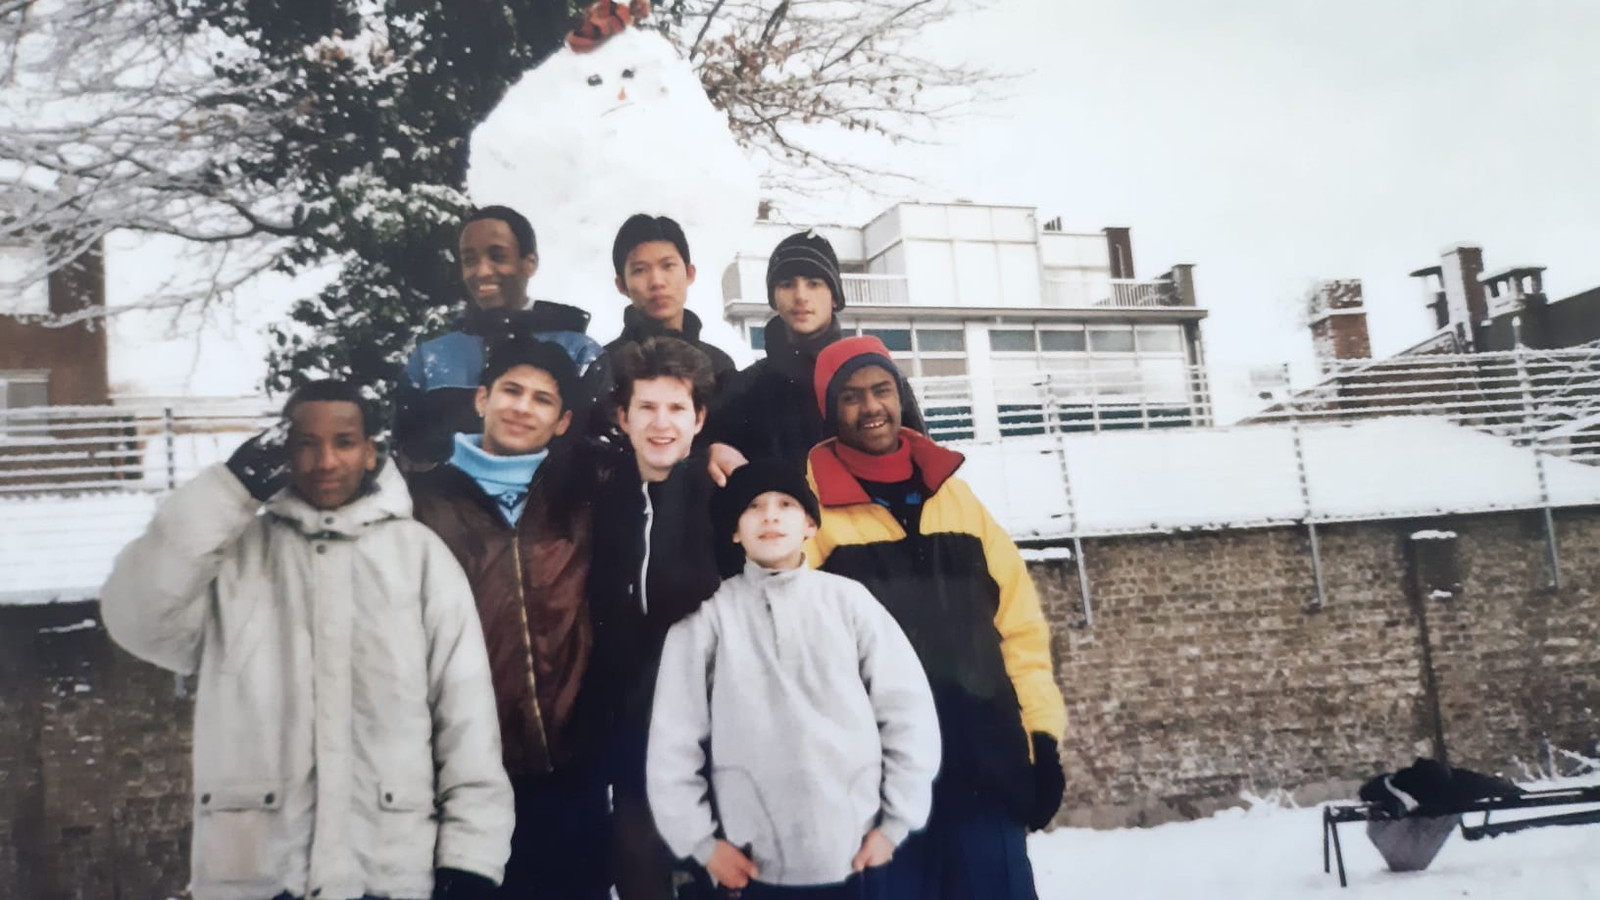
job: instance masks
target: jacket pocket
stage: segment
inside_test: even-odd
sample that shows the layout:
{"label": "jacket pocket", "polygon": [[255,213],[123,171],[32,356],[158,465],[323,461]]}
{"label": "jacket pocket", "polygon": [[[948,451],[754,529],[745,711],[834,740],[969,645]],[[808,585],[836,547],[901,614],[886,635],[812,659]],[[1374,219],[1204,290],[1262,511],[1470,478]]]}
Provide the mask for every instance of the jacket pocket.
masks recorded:
{"label": "jacket pocket", "polygon": [[269,885],[283,872],[285,861],[281,814],[284,798],[284,783],[269,781],[237,781],[217,783],[201,787],[196,798],[198,813],[194,826],[193,859],[196,883],[203,884]]}
{"label": "jacket pocket", "polygon": [[202,815],[212,813],[254,811],[276,811],[281,809],[283,796],[281,784],[276,782],[238,782],[222,784],[204,790],[199,794],[198,801]]}
{"label": "jacket pocket", "polygon": [[431,788],[424,790],[407,783],[386,782],[379,784],[378,807],[381,811],[402,813],[426,810],[431,813],[435,804],[435,794]]}
{"label": "jacket pocket", "polygon": [[438,830],[435,795],[431,783],[425,785],[412,781],[391,780],[379,783],[377,797],[377,842],[375,850],[378,871],[386,881],[397,879],[402,883],[425,878],[431,874],[434,861]]}

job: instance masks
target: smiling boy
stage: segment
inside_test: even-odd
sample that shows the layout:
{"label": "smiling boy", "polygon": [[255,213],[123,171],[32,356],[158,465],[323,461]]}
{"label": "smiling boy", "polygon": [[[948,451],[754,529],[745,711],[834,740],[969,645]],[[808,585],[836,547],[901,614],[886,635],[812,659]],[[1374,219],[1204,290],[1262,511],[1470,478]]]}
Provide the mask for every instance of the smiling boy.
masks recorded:
{"label": "smiling boy", "polygon": [[483,422],[481,435],[457,433],[449,463],[411,477],[418,519],[439,534],[466,572],[484,627],[504,748],[503,760],[516,796],[516,824],[503,892],[507,895],[600,900],[608,895],[606,785],[602,768],[594,761],[600,721],[579,696],[594,644],[586,591],[592,556],[592,528],[585,465],[562,439],[574,417],[566,401],[578,379],[573,363],[561,347],[523,335],[490,346],[473,404]]}
{"label": "smiling boy", "polygon": [[932,686],[944,741],[943,760],[927,829],[901,848],[899,874],[922,882],[915,895],[951,900],[1034,900],[1033,873],[1027,858],[1026,830],[1046,827],[1061,805],[1064,786],[1059,751],[1066,716],[1050,657],[1050,632],[1034,586],[1015,545],[956,472],[965,459],[906,425],[912,397],[909,386],[881,340],[864,336],[842,339],[819,353],[814,378],[815,402],[832,437],[811,450],[807,469],[821,504],[820,529],[807,551],[819,569],[859,580],[908,633]]}
{"label": "smiling boy", "polygon": [[563,401],[578,412],[581,423],[598,393],[609,388],[610,378],[603,364],[603,348],[585,333],[590,315],[582,309],[546,300],[532,301],[527,290],[540,264],[535,233],[527,218],[509,207],[492,204],[468,213],[458,231],[456,250],[461,283],[467,296],[467,307],[452,331],[421,341],[407,359],[396,389],[396,410],[393,431],[397,447],[410,468],[421,469],[443,461],[453,453],[452,436],[457,433],[477,434],[481,425],[474,401],[487,346],[514,334],[530,334],[563,347],[582,376],[576,389]]}
{"label": "smiling boy", "polygon": [[602,474],[595,496],[595,554],[607,563],[591,575],[591,608],[596,630],[595,660],[590,680],[611,711],[607,753],[612,781],[616,889],[621,900],[666,900],[672,896],[674,857],[656,832],[645,797],[645,750],[658,657],[667,630],[712,594],[720,583],[716,544],[710,513],[713,486],[702,456],[695,453],[694,442],[703,427],[714,383],[710,360],[701,352],[677,338],[658,336],[614,351],[616,424],[625,443],[609,450],[594,448]]}
{"label": "smiling boy", "polygon": [[910,644],[893,619],[858,582],[807,568],[802,546],[817,531],[818,503],[794,468],[776,461],[758,461],[735,470],[716,502],[718,530],[746,552],[745,569],[667,634],[655,694],[647,764],[649,799],[659,829],[674,853],[695,858],[718,885],[751,900],[767,898],[915,897],[898,889],[891,860],[898,845],[926,821],[940,756],[938,726],[929,686]]}
{"label": "smiling boy", "polygon": [[407,900],[488,898],[502,875],[512,830],[512,795],[503,770],[483,636],[467,581],[442,541],[414,520],[401,476],[378,458],[371,410],[354,385],[326,380],[305,385],[288,400],[281,427],[264,432],[175,492],[162,504],[147,531],[120,553],[100,598],[106,628],[118,643],[146,661],[199,678],[194,711],[192,894],[198,900],[259,900],[271,897],[353,900],[367,896]]}

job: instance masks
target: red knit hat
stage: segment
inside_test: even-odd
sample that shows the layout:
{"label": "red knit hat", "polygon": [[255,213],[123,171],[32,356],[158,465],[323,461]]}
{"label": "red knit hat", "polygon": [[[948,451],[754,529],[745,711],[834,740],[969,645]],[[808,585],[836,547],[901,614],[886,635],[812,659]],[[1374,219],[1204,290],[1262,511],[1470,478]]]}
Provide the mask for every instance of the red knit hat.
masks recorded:
{"label": "red knit hat", "polygon": [[863,335],[844,338],[829,345],[818,355],[814,370],[814,389],[821,414],[829,432],[832,433],[834,403],[839,388],[856,370],[873,365],[882,367],[894,376],[903,400],[911,396],[907,382],[882,341],[874,336]]}

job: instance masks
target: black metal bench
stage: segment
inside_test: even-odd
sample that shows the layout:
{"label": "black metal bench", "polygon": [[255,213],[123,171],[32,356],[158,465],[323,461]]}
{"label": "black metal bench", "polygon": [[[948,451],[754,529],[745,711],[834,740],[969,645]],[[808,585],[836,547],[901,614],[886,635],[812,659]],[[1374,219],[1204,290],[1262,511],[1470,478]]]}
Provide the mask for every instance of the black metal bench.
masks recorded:
{"label": "black metal bench", "polygon": [[1337,825],[1354,822],[1395,821],[1410,818],[1436,818],[1481,813],[1484,817],[1478,825],[1468,825],[1464,820],[1458,827],[1466,840],[1478,840],[1538,827],[1575,825],[1600,823],[1600,808],[1550,815],[1490,822],[1490,813],[1544,807],[1600,804],[1600,785],[1583,787],[1524,792],[1520,795],[1482,799],[1451,807],[1422,807],[1415,811],[1397,814],[1376,803],[1329,804],[1324,806],[1322,819],[1324,871],[1331,872],[1335,861],[1342,888],[1347,882]]}

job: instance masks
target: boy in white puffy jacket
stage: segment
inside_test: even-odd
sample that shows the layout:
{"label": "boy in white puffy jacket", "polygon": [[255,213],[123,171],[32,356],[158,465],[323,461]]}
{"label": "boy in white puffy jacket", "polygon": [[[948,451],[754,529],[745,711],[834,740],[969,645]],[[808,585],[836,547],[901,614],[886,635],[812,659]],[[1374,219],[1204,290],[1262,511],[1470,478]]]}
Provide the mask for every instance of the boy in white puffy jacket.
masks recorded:
{"label": "boy in white puffy jacket", "polygon": [[647,791],[660,833],[675,853],[696,859],[720,887],[742,891],[745,900],[771,896],[817,898],[894,895],[891,859],[898,843],[927,820],[941,752],[936,713],[923,668],[897,623],[859,582],[806,568],[802,548],[819,518],[815,498],[800,474],[773,462],[755,462],[738,469],[715,501],[719,530],[743,546],[747,559],[744,572],[730,579],[696,612],[672,627],[666,640],[656,687],[647,758]]}
{"label": "boy in white puffy jacket", "polygon": [[512,792],[501,762],[498,721],[483,637],[467,578],[443,541],[411,517],[411,496],[393,467],[379,467],[371,410],[353,384],[323,380],[298,389],[285,407],[286,438],[271,428],[172,493],[143,534],[120,553],[100,598],[105,626],[118,644],[145,661],[199,678],[194,711],[192,895],[197,900],[356,900],[489,900],[502,876],[513,830]]}

